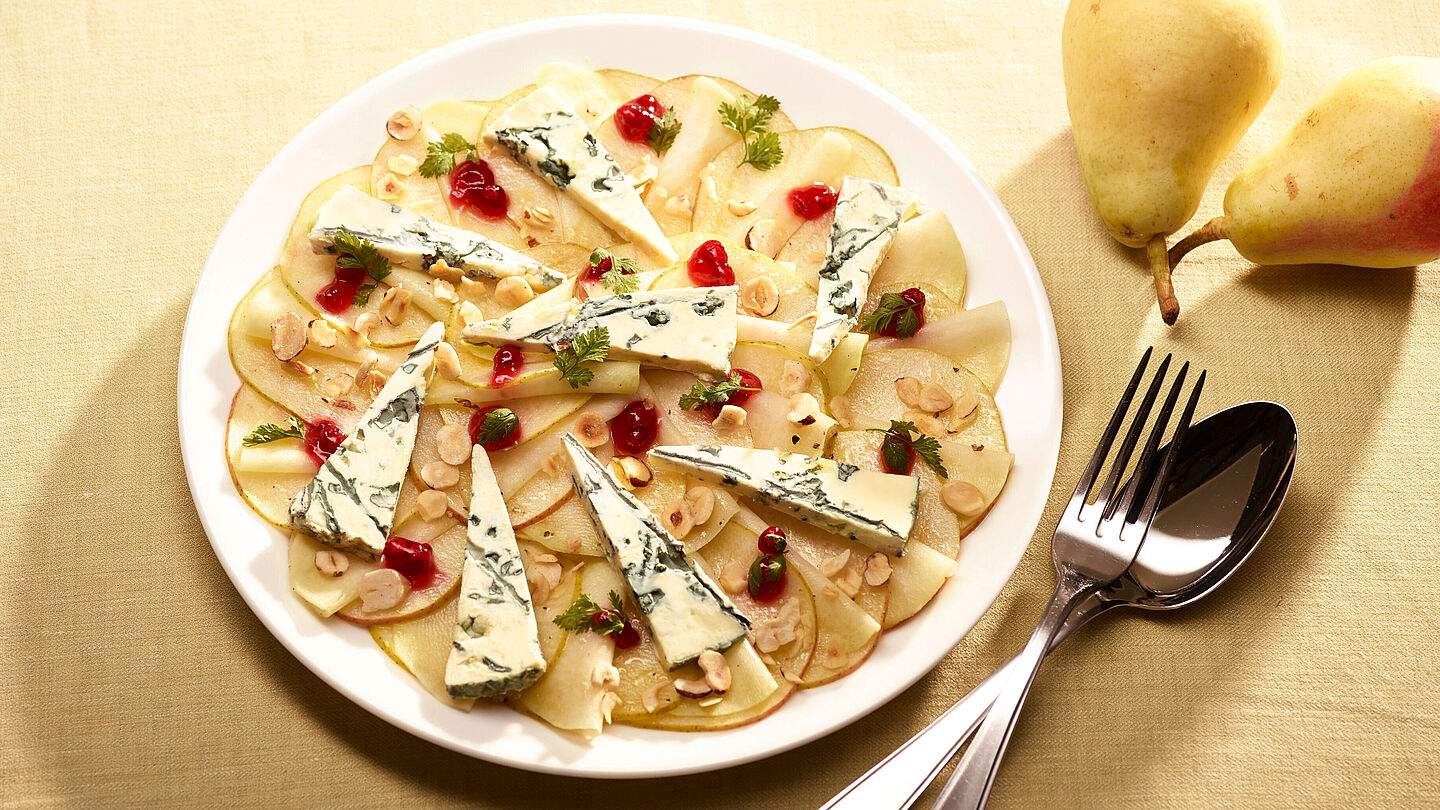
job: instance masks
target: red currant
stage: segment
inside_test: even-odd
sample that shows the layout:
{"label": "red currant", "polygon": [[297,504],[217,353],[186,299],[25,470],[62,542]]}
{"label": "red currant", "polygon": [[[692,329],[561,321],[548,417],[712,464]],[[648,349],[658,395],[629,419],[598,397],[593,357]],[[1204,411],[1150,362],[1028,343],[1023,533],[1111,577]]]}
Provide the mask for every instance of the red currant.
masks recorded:
{"label": "red currant", "polygon": [[697,286],[727,286],[735,284],[735,274],[729,263],[728,255],[723,244],[717,240],[708,240],[694,250],[687,263],[688,278]]}
{"label": "red currant", "polygon": [[624,139],[634,142],[646,142],[652,129],[665,115],[666,107],[654,95],[644,94],[633,99],[620,106],[614,114],[613,120],[616,128]]}
{"label": "red currant", "polygon": [[657,410],[651,402],[644,400],[637,400],[626,406],[610,423],[611,436],[616,452],[625,455],[640,456],[653,446],[658,437],[659,423],[660,418]]}
{"label": "red currant", "polygon": [[838,197],[837,192],[824,183],[817,182],[810,185],[797,187],[791,190],[787,196],[790,207],[795,215],[807,220],[817,219],[834,208]]}

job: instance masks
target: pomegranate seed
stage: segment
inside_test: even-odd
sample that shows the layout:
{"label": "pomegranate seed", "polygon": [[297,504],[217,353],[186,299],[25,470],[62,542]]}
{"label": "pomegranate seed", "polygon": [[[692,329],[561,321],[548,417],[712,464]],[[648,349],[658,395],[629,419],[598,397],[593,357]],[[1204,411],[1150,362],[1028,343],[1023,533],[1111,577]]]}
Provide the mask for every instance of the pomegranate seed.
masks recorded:
{"label": "pomegranate seed", "polygon": [[787,549],[787,533],[782,529],[775,526],[769,526],[758,536],[758,549],[766,555],[777,554],[783,554]]}
{"label": "pomegranate seed", "polygon": [[637,646],[640,642],[641,638],[638,629],[636,628],[634,620],[631,620],[619,634],[613,637],[616,648],[621,649],[628,649]]}
{"label": "pomegranate seed", "polygon": [[768,554],[756,558],[750,568],[747,585],[750,596],[758,602],[770,602],[779,597],[785,587],[787,566],[782,555]]}

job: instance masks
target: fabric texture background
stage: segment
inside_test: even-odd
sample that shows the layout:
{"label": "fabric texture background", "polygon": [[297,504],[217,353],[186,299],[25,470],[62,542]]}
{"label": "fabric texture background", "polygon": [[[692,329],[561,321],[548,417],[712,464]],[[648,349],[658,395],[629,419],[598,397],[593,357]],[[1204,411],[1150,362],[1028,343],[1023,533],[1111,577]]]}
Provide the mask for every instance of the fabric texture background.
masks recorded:
{"label": "fabric texture background", "polygon": [[[1262,397],[1289,405],[1301,426],[1300,462],[1288,502],[1268,540],[1242,572],[1205,603],[1171,615],[1112,614],[1052,658],[1029,701],[990,807],[1432,807],[1440,794],[1440,564],[1436,450],[1440,417],[1440,265],[1400,271],[1253,267],[1222,244],[1199,249],[1176,278],[1184,309],[1178,328],[1161,326],[1141,257],[1107,238],[1085,200],[1069,130],[1059,56],[1060,0],[819,4],[753,0],[613,3],[255,2],[224,4],[10,0],[0,5],[0,247],[7,267],[0,401],[0,806],[364,806],[814,808],[930,720],[1021,646],[1052,586],[1048,531],[1139,351],[1152,343],[1209,367],[1202,412]],[[828,738],[758,764],[695,777],[608,783],[528,774],[469,759],[418,740],[359,709],[304,669],[257,623],[217,564],[194,513],[179,456],[174,402],[178,341],[193,283],[226,216],[265,163],[311,119],[353,88],[402,61],[464,35],[527,19],[599,10],[645,11],[715,19],[785,38],[849,65],[885,86],[946,132],[992,183],[1031,247],[1053,304],[1063,356],[1066,411],[1056,493],[1017,574],[979,626],[940,667],[887,706]],[[1326,86],[1363,61],[1399,53],[1440,57],[1440,7],[1431,0],[1288,0],[1285,74],[1276,96],[1212,182],[1196,224],[1217,213],[1228,178],[1287,129]]]}

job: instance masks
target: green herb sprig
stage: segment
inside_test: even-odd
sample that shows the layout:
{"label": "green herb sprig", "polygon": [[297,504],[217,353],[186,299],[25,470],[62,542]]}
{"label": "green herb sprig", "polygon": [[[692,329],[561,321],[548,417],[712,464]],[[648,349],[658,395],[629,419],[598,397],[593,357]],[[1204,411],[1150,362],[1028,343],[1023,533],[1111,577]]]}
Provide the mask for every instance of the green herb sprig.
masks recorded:
{"label": "green herb sprig", "polygon": [[762,95],[753,100],[742,94],[735,102],[722,103],[718,109],[722,125],[738,133],[744,144],[744,155],[738,166],[749,164],[761,171],[765,171],[780,163],[785,155],[777,134],[766,130],[774,114],[779,109],[780,103],[774,96]]}
{"label": "green herb sprig", "polygon": [[611,608],[600,607],[588,594],[581,593],[565,612],[555,618],[552,622],[562,628],[576,632],[594,632],[613,637],[622,633],[626,627],[626,619],[621,600],[617,592],[611,591],[609,595]]}
{"label": "green herb sprig", "polygon": [[609,348],[609,329],[600,325],[576,336],[569,346],[557,352],[553,361],[554,366],[560,371],[561,377],[574,389],[589,385],[594,376],[593,370],[583,367],[583,363],[602,362],[607,355]]}
{"label": "green herb sprig", "polygon": [[510,436],[519,426],[518,416],[510,409],[501,407],[487,412],[476,434],[475,442],[487,447],[498,444]]}
{"label": "green herb sprig", "polygon": [[682,127],[682,123],[677,120],[672,109],[667,109],[663,116],[652,124],[651,128],[646,137],[647,142],[657,154],[663,153],[671,148]]}
{"label": "green herb sprig", "polygon": [[893,323],[896,336],[902,338],[912,338],[920,327],[921,323],[917,310],[922,304],[918,301],[912,301],[897,293],[883,293],[875,311],[863,317],[858,325],[861,330],[871,333],[880,333],[889,329]]}
{"label": "green herb sprig", "polygon": [[458,161],[456,156],[465,156],[478,160],[478,147],[458,133],[451,132],[443,135],[440,140],[430,142],[427,147],[427,157],[419,166],[418,171],[422,176],[434,178],[450,174]]}
{"label": "green herb sprig", "polygon": [[906,470],[910,464],[910,452],[913,451],[939,478],[948,479],[948,472],[940,456],[940,444],[937,438],[923,434],[912,421],[891,420],[890,427],[885,429],[871,428],[872,432],[880,432],[885,435],[881,447],[881,453],[887,467],[892,470]]}
{"label": "green herb sprig", "polygon": [[285,426],[270,423],[259,425],[242,439],[242,446],[250,447],[290,438],[304,438],[305,423],[293,415]]}
{"label": "green herb sprig", "polygon": [[739,374],[733,372],[728,378],[712,384],[697,381],[688,392],[680,396],[679,404],[682,409],[700,411],[709,406],[726,403],[732,395],[738,391],[756,391],[760,390],[742,385],[742,379]]}

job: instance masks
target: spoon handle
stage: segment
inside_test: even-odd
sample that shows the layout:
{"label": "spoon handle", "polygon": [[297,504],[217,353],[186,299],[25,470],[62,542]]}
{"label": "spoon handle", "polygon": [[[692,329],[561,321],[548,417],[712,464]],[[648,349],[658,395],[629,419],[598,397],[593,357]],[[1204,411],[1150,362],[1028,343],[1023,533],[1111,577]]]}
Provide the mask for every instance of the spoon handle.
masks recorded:
{"label": "spoon handle", "polygon": [[[978,727],[1019,657],[1018,654],[978,684],[966,695],[888,756],[833,797],[820,810],[905,810],[923,793]],[[1098,594],[1091,594],[1072,611],[1050,644],[1050,652],[1092,618],[1113,605],[1100,599]]]}

